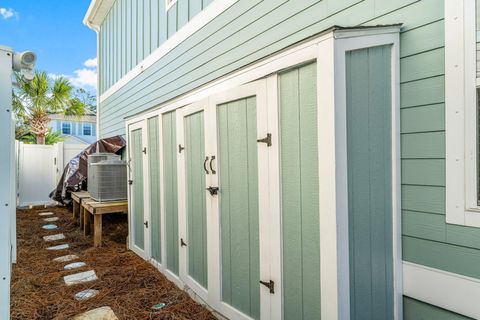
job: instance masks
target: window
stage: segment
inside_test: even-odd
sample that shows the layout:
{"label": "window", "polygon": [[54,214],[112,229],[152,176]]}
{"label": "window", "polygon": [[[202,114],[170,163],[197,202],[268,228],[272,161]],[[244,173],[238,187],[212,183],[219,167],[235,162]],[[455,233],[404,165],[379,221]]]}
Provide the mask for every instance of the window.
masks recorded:
{"label": "window", "polygon": [[178,1],[176,0],[165,0],[165,7],[167,11]]}
{"label": "window", "polygon": [[62,122],[62,134],[72,134],[72,124],[69,122]]}
{"label": "window", "polygon": [[445,105],[446,159],[445,163],[446,175],[446,223],[480,227],[480,175],[480,163],[479,132],[480,114],[477,99],[477,89],[480,85],[480,0],[445,0]]}
{"label": "window", "polygon": [[92,124],[88,123],[87,124],[83,124],[83,135],[90,136],[92,135]]}

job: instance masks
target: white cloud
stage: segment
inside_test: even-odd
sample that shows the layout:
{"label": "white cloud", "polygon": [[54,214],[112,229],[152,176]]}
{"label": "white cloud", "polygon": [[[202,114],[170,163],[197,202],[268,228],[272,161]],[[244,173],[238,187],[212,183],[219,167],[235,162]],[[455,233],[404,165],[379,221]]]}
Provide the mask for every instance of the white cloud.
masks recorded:
{"label": "white cloud", "polygon": [[74,71],[74,76],[72,76],[68,77],[68,78],[74,86],[83,88],[87,87],[96,88],[97,78],[97,71],[91,69],[83,68]]}
{"label": "white cloud", "polygon": [[16,13],[13,9],[9,8],[6,8],[0,7],[0,16],[4,19],[8,19],[16,15]]}
{"label": "white cloud", "polygon": [[91,58],[93,59],[88,59],[84,62],[84,66],[91,68],[96,68],[97,66],[97,58]]}
{"label": "white cloud", "polygon": [[68,79],[73,86],[84,89],[89,91],[96,90],[97,80],[97,69],[96,71],[97,63],[97,58],[88,59],[84,62],[84,66],[89,68],[83,68],[75,70],[72,75],[58,74],[49,74],[49,77],[54,80],[59,77],[63,77]]}

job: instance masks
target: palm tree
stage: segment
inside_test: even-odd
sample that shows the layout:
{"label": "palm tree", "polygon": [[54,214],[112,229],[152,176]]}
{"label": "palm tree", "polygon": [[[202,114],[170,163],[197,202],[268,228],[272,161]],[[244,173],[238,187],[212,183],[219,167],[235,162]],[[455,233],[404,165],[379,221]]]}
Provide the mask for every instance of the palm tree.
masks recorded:
{"label": "palm tree", "polygon": [[73,88],[67,78],[59,77],[51,81],[46,72],[40,71],[36,71],[35,76],[32,81],[28,82],[21,75],[16,74],[17,87],[13,92],[13,109],[18,119],[27,125],[30,132],[36,136],[37,144],[45,144],[45,137],[48,131],[49,114],[54,113],[61,113],[71,116],[80,116],[85,114],[86,110],[85,103],[78,98],[72,95]]}

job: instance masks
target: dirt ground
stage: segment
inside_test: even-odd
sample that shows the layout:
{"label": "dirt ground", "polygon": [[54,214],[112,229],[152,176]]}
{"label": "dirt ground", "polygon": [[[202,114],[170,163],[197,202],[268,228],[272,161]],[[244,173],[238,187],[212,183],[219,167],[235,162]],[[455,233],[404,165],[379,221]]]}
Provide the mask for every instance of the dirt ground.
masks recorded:
{"label": "dirt ground", "polygon": [[[178,288],[151,265],[126,249],[127,223],[127,215],[109,215],[104,217],[103,230],[103,247],[94,249],[92,236],[85,236],[79,231],[77,223],[73,221],[70,211],[62,206],[56,208],[17,210],[17,241],[18,249],[17,262],[14,266],[11,289],[11,318],[15,320],[46,319],[68,319],[77,314],[102,306],[110,306],[119,319],[215,319],[209,311],[195,302],[183,291]],[[99,279],[89,283],[67,287],[63,280],[63,276],[94,269]],[[68,263],[53,262],[52,259],[67,254],[77,254],[80,260],[86,262],[86,266],[75,270],[63,270],[64,265]],[[61,219],[53,223],[60,227],[56,230],[44,230],[41,225],[48,224],[38,213],[52,211]],[[97,296],[85,301],[76,301],[73,294],[88,288],[100,290]],[[45,242],[42,236],[64,233],[67,239],[49,242]],[[55,251],[45,250],[46,247],[68,242],[70,249]],[[166,303],[165,307],[158,312],[153,312],[151,307],[158,303]]]}

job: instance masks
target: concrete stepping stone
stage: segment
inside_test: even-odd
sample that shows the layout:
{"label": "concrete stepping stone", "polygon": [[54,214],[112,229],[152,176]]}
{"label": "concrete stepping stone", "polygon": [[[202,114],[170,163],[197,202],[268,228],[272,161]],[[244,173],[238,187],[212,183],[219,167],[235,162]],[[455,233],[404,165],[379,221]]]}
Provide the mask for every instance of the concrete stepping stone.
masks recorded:
{"label": "concrete stepping stone", "polygon": [[67,255],[59,257],[53,259],[54,262],[67,262],[78,259],[79,258],[78,256],[73,254],[68,254],[70,255]]}
{"label": "concrete stepping stone", "polygon": [[52,212],[43,212],[41,213],[37,214],[40,216],[47,216],[55,214]]}
{"label": "concrete stepping stone", "polygon": [[99,292],[98,290],[92,289],[86,289],[75,294],[75,296],[74,296],[77,301],[81,301],[89,299],[95,297]]}
{"label": "concrete stepping stone", "polygon": [[58,221],[59,219],[59,217],[52,217],[48,218],[44,218],[43,220],[47,222],[51,222]]}
{"label": "concrete stepping stone", "polygon": [[64,276],[64,280],[66,285],[68,286],[77,284],[82,283],[93,281],[98,279],[96,275],[94,270],[90,270],[88,271],[82,272],[70,275]]}
{"label": "concrete stepping stone", "polygon": [[65,271],[66,270],[69,270],[79,268],[87,265],[86,264],[85,262],[73,262],[75,263],[71,263],[64,266]]}
{"label": "concrete stepping stone", "polygon": [[104,306],[104,307],[97,308],[86,312],[81,314],[74,317],[73,320],[118,320],[117,316],[114,313],[112,309],[108,306]]}
{"label": "concrete stepping stone", "polygon": [[69,248],[69,245],[67,244],[62,244],[60,245],[52,246],[45,249],[50,250],[64,250]]}
{"label": "concrete stepping stone", "polygon": [[44,241],[53,241],[58,240],[65,239],[65,235],[63,234],[57,234],[53,235],[45,236],[43,237]]}
{"label": "concrete stepping stone", "polygon": [[59,228],[58,227],[58,226],[54,224],[46,224],[48,225],[43,225],[42,228],[47,230],[51,230]]}

